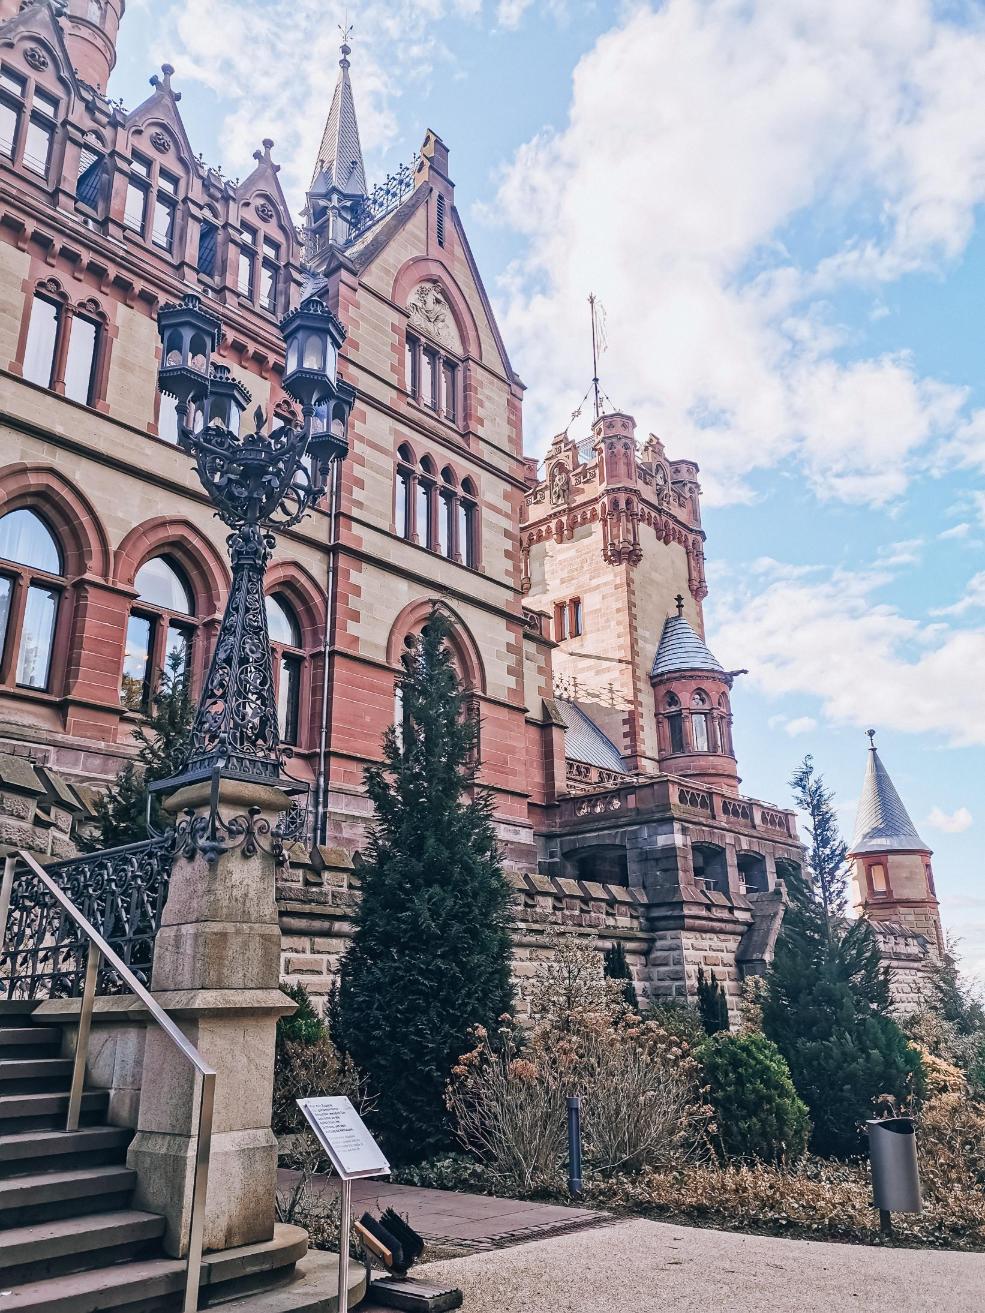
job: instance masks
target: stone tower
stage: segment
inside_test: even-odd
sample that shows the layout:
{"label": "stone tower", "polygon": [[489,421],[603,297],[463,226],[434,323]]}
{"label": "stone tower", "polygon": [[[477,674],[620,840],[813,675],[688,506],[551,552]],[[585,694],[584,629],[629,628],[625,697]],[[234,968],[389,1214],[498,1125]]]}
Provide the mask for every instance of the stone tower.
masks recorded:
{"label": "stone tower", "polygon": [[849,855],[854,864],[854,887],[857,910],[878,930],[889,926],[926,941],[928,951],[935,956],[943,952],[944,940],[931,862],[932,851],[918,833],[875,747],[874,733],[869,731],[872,742]]}
{"label": "stone tower", "polygon": [[[49,9],[58,26],[68,58],[80,82],[105,94],[110,75],[116,63],[116,49],[119,26],[126,9],[126,0],[25,0],[0,0],[0,21],[30,10]],[[36,16],[28,14],[25,20],[27,24],[35,23]]]}
{"label": "stone tower", "polygon": [[331,245],[344,245],[355,228],[367,196],[367,185],[349,69],[350,46],[345,40],[341,47],[340,69],[329,113],[323,133],[309,190],[306,213],[308,254],[314,256]]}

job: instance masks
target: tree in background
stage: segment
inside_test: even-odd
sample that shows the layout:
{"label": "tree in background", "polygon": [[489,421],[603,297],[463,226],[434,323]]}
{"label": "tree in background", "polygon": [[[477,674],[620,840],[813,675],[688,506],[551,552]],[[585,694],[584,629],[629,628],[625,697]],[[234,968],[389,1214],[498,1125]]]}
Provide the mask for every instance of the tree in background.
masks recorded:
{"label": "tree in background", "polygon": [[698,967],[697,988],[698,1007],[703,1027],[708,1036],[730,1029],[730,1021],[726,994],[723,986],[717,979],[713,969],[709,977],[705,976],[703,968]]}
{"label": "tree in background", "polygon": [[847,892],[848,879],[846,866],[847,846],[840,833],[833,805],[833,792],[825,787],[823,779],[816,771],[812,755],[808,754],[790,780],[796,805],[807,817],[806,831],[809,841],[808,862],[813,881],[807,888],[807,897],[817,900],[823,913],[825,932],[830,936],[834,922],[846,915],[848,901]]}
{"label": "tree in background", "polygon": [[628,1009],[634,1012],[639,1012],[639,1002],[632,975],[622,943],[617,941],[604,953],[604,973],[607,978],[620,984],[622,992],[622,999]]}
{"label": "tree in background", "polygon": [[788,882],[790,901],[767,982],[762,1012],[764,1033],[776,1044],[788,1064],[797,1092],[807,1105],[813,1125],[812,1147],[821,1154],[849,1156],[863,1151],[859,1127],[873,1112],[873,1099],[886,1092],[899,1099],[918,1092],[923,1078],[920,1058],[890,1014],[889,976],[880,958],[876,938],[866,921],[847,922],[841,913],[845,903],[844,850],[830,794],[808,756],[793,781],[799,802],[811,817],[811,879],[793,879]]}
{"label": "tree in background", "polygon": [[[183,656],[176,652],[171,654],[151,703],[147,719],[137,727],[134,736],[138,745],[137,757],[122,768],[113,784],[97,799],[94,810],[97,833],[84,839],[83,846],[88,852],[147,840],[147,804],[150,784],[178,775],[186,762],[195,713]],[[151,805],[150,821],[156,830],[164,828],[171,823],[161,808],[159,797],[153,796]]]}
{"label": "tree in background", "polygon": [[402,723],[385,732],[383,762],[366,770],[366,785],[376,816],[361,869],[362,897],[354,919],[354,934],[341,966],[340,1013],[344,1048],[366,1072],[378,1102],[376,1124],[389,1153],[398,1161],[414,1161],[448,1146],[450,1137],[443,1095],[453,1065],[474,1043],[474,1027],[491,1030],[512,1005],[509,887],[502,870],[488,792],[476,785],[477,725],[467,712],[447,642],[450,626],[442,611],[434,608],[399,681]]}

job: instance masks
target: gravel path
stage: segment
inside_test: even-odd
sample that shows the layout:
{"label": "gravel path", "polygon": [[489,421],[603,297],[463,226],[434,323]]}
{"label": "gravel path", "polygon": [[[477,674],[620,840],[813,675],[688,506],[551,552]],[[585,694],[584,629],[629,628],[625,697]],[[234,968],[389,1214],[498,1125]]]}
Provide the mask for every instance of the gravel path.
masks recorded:
{"label": "gravel path", "polygon": [[460,1285],[465,1293],[464,1313],[651,1313],[669,1309],[679,1313],[818,1313],[938,1313],[985,1313],[985,1255],[927,1250],[889,1249],[752,1236],[636,1220],[429,1265],[418,1270],[422,1279]]}

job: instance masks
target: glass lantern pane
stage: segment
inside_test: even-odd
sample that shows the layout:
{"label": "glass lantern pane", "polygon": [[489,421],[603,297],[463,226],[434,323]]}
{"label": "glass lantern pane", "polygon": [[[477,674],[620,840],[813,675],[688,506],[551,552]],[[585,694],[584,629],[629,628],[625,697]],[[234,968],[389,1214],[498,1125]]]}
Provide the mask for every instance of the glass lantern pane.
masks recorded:
{"label": "glass lantern pane", "polygon": [[290,342],[287,354],[286,365],[286,372],[293,372],[299,368],[300,360],[301,343],[299,338],[295,336]]}
{"label": "glass lantern pane", "polygon": [[319,371],[323,371],[325,367],[325,353],[326,339],[317,332],[310,332],[305,336],[303,358],[304,368]]}

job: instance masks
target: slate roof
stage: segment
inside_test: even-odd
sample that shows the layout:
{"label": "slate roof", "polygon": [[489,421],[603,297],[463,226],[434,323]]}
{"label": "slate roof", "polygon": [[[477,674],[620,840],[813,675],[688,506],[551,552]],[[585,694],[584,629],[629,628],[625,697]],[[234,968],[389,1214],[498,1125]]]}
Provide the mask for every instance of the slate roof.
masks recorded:
{"label": "slate roof", "polygon": [[683,615],[675,615],[667,618],[653,663],[651,675],[655,676],[690,670],[712,672],[723,675],[727,673]]}
{"label": "slate roof", "polygon": [[343,56],[330,110],[319,149],[310,190],[327,191],[333,186],[348,196],[366,196],[367,186],[349,71],[348,47],[343,46]]}
{"label": "slate roof", "polygon": [[876,747],[871,747],[856,819],[855,833],[849,850],[852,855],[893,851],[930,851],[929,847],[920,837],[881,760]]}
{"label": "slate roof", "polygon": [[578,704],[568,700],[557,698],[556,703],[566,723],[565,740],[565,753],[567,758],[609,770],[626,773],[626,768],[618,748]]}

